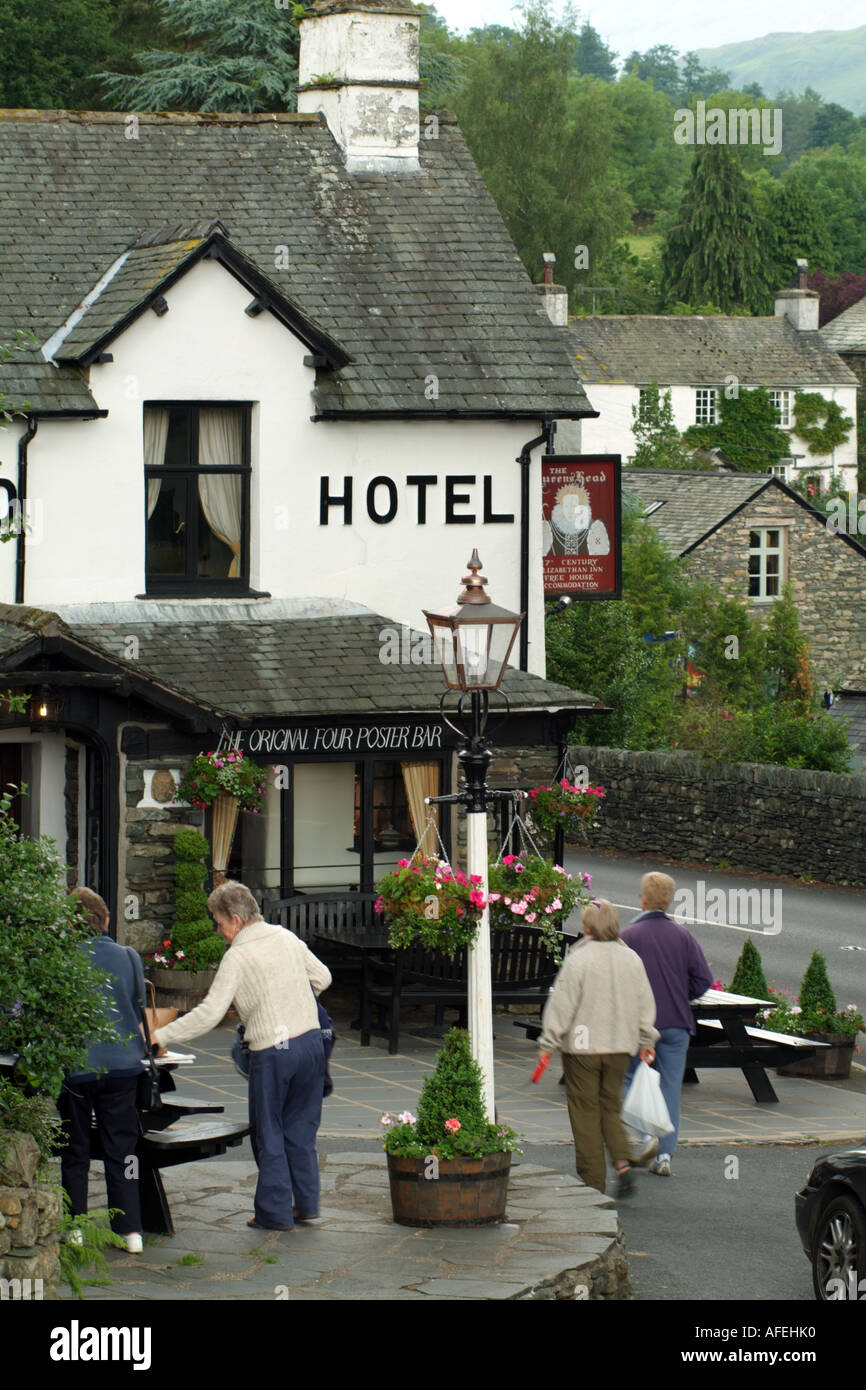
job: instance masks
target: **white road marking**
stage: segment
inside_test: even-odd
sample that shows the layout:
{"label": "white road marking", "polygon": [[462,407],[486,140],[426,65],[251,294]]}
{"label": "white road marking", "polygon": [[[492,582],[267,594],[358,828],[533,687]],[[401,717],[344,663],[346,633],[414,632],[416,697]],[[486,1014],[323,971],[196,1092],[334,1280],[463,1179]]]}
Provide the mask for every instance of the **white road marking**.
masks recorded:
{"label": "white road marking", "polygon": [[[777,935],[778,933],[765,932],[764,928],[760,925],[752,926],[741,926],[733,924],[688,917],[678,914],[672,919],[682,926],[687,923],[701,925],[708,925],[747,933]],[[612,905],[619,909],[639,913],[643,910],[630,904],[621,904],[613,903]]]}

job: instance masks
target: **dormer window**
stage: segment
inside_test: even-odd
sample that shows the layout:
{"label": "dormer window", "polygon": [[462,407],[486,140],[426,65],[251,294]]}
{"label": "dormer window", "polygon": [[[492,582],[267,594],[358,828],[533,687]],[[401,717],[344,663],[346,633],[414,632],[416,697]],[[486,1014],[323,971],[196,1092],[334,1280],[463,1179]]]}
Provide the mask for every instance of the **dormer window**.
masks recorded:
{"label": "dormer window", "polygon": [[148,594],[209,595],[247,591],[249,570],[250,406],[241,404],[205,405],[185,403],[153,403],[144,407],[144,446],[146,501],[146,577]]}

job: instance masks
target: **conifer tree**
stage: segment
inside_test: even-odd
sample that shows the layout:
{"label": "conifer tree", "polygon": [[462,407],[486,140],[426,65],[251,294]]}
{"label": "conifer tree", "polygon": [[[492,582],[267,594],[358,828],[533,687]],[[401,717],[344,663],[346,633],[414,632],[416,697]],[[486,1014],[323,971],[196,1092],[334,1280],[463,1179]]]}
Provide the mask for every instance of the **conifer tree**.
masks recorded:
{"label": "conifer tree", "polygon": [[821,1010],[830,1015],[836,1014],[836,999],[827,974],[826,960],[823,954],[814,950],[802,980],[800,991],[800,1006],[805,1014]]}
{"label": "conifer tree", "polygon": [[772,229],[759,212],[753,193],[737,158],[726,145],[709,145],[697,152],[680,207],[677,222],[668,235],[662,254],[662,293],[667,303],[680,300],[692,305],[709,302],[720,306],[727,314],[742,309],[754,314],[770,312],[767,254]]}
{"label": "conifer tree", "polygon": [[753,998],[765,1000],[769,999],[769,990],[764,972],[760,953],[749,936],[745,942],[739,957],[730,987],[730,992]]}
{"label": "conifer tree", "polygon": [[468,1031],[453,1027],[447,1035],[438,1057],[435,1071],[425,1080],[419,1101],[416,1131],[419,1142],[433,1146],[446,1136],[445,1121],[454,1118],[458,1120],[466,1137],[479,1135],[485,1132],[488,1124],[482,1098],[482,1076],[479,1064],[472,1058]]}

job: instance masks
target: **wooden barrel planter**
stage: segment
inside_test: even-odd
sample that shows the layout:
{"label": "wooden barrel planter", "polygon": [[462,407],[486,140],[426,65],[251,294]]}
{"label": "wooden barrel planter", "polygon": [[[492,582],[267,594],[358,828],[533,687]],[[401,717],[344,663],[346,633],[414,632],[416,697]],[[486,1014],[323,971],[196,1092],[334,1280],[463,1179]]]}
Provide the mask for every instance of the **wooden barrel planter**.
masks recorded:
{"label": "wooden barrel planter", "polygon": [[471,1227],[495,1224],[504,1220],[512,1154],[508,1152],[486,1155],[481,1158],[463,1158],[436,1160],[431,1156],[420,1158],[399,1157],[387,1154],[393,1217],[397,1224],[414,1227],[452,1226]]}
{"label": "wooden barrel planter", "polygon": [[814,1033],[805,1036],[830,1045],[826,1047],[817,1049],[811,1057],[796,1058],[777,1067],[776,1071],[778,1075],[816,1078],[821,1079],[844,1079],[850,1076],[850,1072],[856,1037],[844,1034]]}
{"label": "wooden barrel planter", "polygon": [[181,1012],[187,1012],[199,1005],[208,992],[215,977],[215,971],[209,970],[194,972],[157,968],[149,968],[146,976],[155,986],[157,1007],[175,1007]]}

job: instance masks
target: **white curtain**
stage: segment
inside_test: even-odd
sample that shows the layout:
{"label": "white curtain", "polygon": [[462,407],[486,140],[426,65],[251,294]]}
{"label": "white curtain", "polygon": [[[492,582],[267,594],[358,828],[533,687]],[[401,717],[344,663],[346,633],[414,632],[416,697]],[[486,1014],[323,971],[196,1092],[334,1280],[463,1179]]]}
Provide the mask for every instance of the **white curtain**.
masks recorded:
{"label": "white curtain", "polygon": [[[143,415],[144,443],[144,461],[146,467],[163,467],[169,424],[169,413],[167,409],[145,407]],[[155,509],[161,489],[161,480],[149,479],[147,483],[147,521],[151,518]]]}
{"label": "white curtain", "polygon": [[[242,505],[241,500],[241,478],[237,475],[205,474],[198,479],[199,495],[207,522],[214,534],[229,547],[233,555],[228,577],[238,577],[241,546]],[[199,415],[199,466],[240,466],[243,458],[243,418],[240,410],[201,409]]]}
{"label": "white curtain", "polygon": [[425,797],[439,795],[439,764],[434,762],[402,762],[401,766],[408,805],[418,844],[416,852],[425,857],[434,857],[437,853],[437,838],[434,825],[438,825],[438,806],[426,806]]}

